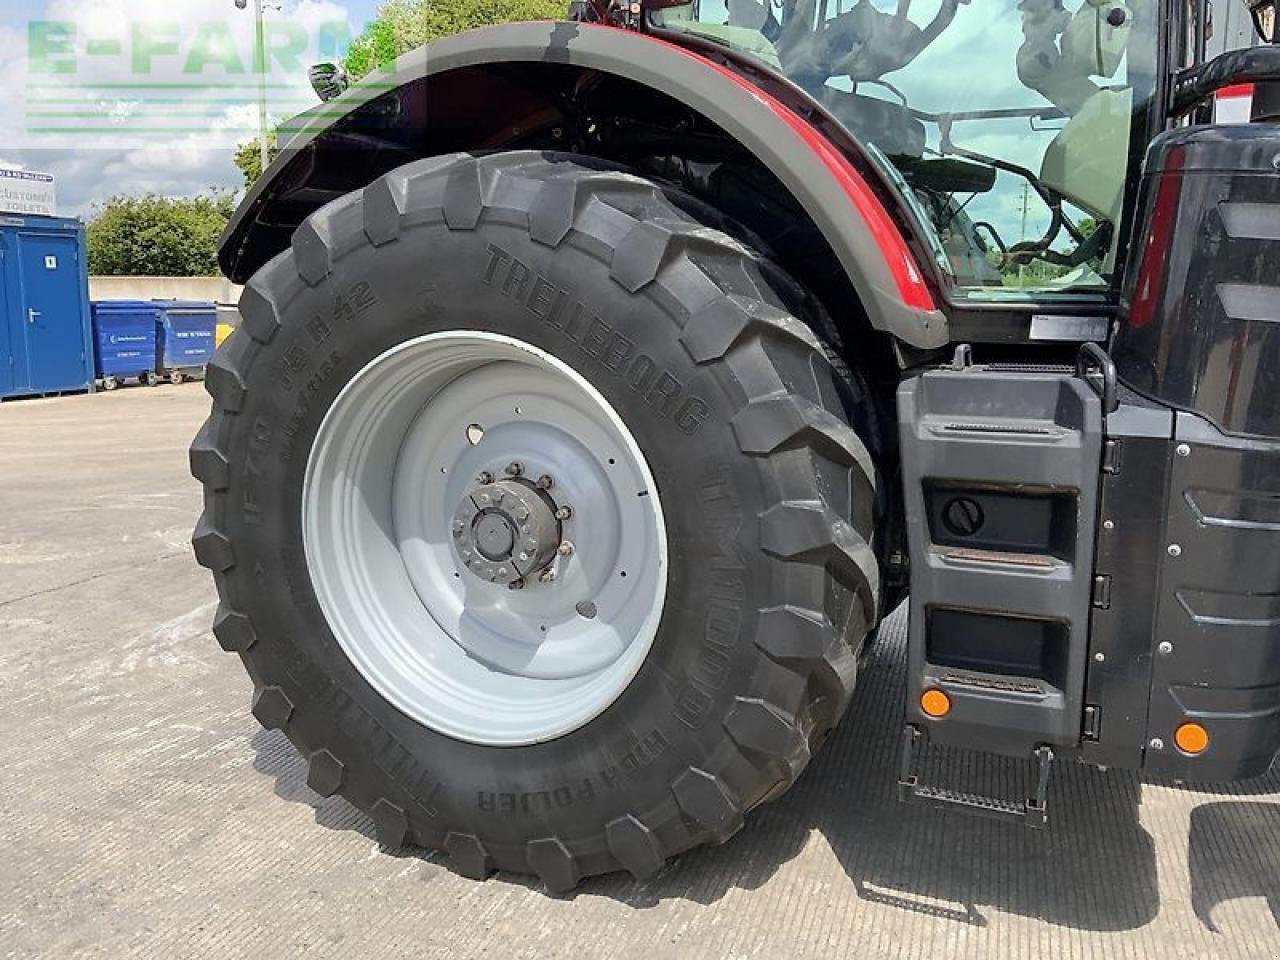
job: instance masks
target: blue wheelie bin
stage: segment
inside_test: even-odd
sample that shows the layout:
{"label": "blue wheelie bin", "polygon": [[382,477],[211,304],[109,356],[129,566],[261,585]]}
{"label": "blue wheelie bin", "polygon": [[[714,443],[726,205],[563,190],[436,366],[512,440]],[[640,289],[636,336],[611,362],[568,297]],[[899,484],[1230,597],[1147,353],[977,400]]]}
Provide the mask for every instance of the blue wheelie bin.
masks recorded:
{"label": "blue wheelie bin", "polygon": [[162,311],[152,301],[134,300],[93,301],[91,308],[94,342],[95,376],[105,390],[115,390],[125,379],[136,378],[140,383],[155,384],[157,368],[157,331]]}
{"label": "blue wheelie bin", "polygon": [[216,306],[212,301],[156,301],[162,315],[159,330],[159,363],[157,369],[161,376],[167,376],[175,385],[192,376],[203,376],[205,367],[212,358],[216,348],[215,336],[217,319]]}

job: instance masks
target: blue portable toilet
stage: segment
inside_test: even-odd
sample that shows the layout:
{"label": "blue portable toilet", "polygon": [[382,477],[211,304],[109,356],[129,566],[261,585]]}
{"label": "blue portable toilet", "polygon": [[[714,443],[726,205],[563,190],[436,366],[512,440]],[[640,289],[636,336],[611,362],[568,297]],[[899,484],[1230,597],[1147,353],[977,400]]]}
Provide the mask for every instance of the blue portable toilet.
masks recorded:
{"label": "blue portable toilet", "polygon": [[189,375],[203,375],[205,367],[212,358],[216,348],[216,306],[212,301],[156,301],[162,314],[159,342],[159,360],[157,372],[178,384]]}
{"label": "blue portable toilet", "polygon": [[0,398],[92,390],[93,369],[87,273],[83,223],[75,219],[38,216],[0,215]]}
{"label": "blue portable toilet", "polygon": [[158,329],[162,316],[161,308],[152,300],[111,300],[93,302],[91,306],[94,336],[95,374],[105,390],[114,390],[124,379],[133,378],[150,385],[156,383],[158,364]]}

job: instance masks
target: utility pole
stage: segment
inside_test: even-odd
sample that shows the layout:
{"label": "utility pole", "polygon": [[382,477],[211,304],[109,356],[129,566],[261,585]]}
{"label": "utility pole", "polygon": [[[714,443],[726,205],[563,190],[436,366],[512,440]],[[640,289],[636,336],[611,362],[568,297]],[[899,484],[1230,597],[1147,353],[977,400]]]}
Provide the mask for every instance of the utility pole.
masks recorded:
{"label": "utility pole", "polygon": [[[258,80],[259,149],[261,170],[265,172],[270,163],[267,118],[267,65],[264,30],[264,7],[263,0],[254,0],[255,24],[255,40],[254,67]],[[236,7],[242,10],[247,8],[248,0],[234,0]]]}
{"label": "utility pole", "polygon": [[261,170],[265,173],[270,163],[267,121],[267,90],[266,81],[267,65],[264,32],[263,0],[254,0],[255,5],[256,49],[255,60],[258,76],[258,106],[260,137],[259,141]]}

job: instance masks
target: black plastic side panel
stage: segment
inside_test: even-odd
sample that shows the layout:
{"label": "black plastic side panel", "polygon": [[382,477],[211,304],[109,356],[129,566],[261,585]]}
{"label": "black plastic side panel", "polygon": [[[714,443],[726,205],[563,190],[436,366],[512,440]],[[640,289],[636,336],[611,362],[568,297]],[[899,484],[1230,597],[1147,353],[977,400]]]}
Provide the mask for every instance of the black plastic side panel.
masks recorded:
{"label": "black plastic side panel", "polygon": [[[1199,782],[1232,781],[1265,773],[1280,747],[1280,442],[1227,437],[1204,419],[1164,408],[1124,390],[1121,405],[1106,421],[1113,470],[1104,471],[1095,575],[1106,588],[1095,591],[1085,703],[1094,716],[1094,734],[1081,744],[1081,759],[1103,765],[1143,769],[1159,775]],[[1203,725],[1210,735],[1209,748],[1196,757],[1177,748],[1175,730],[1189,720]]]}
{"label": "black plastic side panel", "polygon": [[[1227,436],[1204,418],[1172,409],[1121,387],[1118,408],[1103,419],[1097,398],[1081,379],[975,367],[933,371],[905,382],[899,391],[904,487],[912,565],[906,721],[938,743],[1024,756],[1043,743],[1088,762],[1197,782],[1226,782],[1263,774],[1280,751],[1280,440]],[[1208,730],[1209,748],[1194,757],[1178,748],[1176,730],[1189,721]],[[952,711],[940,720],[925,716],[918,704],[922,690],[938,686],[952,699]],[[1064,531],[1063,500],[1072,502],[1072,531]]]}
{"label": "black plastic side panel", "polygon": [[[1090,678],[1087,703],[1100,707],[1099,740],[1083,745],[1082,756],[1095,762],[1128,765],[1141,753],[1144,770],[1194,781],[1225,781],[1262,774],[1280,748],[1280,125],[1260,124],[1182,128],[1159,136],[1148,151],[1134,261],[1127,268],[1124,310],[1112,352],[1122,381],[1150,400],[1130,396],[1108,423],[1108,433],[1123,447],[1119,472],[1103,479],[1103,516],[1114,523],[1099,536],[1096,572],[1108,578],[1109,606],[1095,611]],[[1178,748],[1174,732],[1186,721],[1200,723],[1209,733],[1209,748],[1194,757]],[[1136,700],[1146,672],[1150,679],[1145,735],[1139,742]],[[1175,409],[1163,413],[1152,408],[1154,400]]]}
{"label": "black plastic side panel", "polygon": [[[1127,269],[1126,312],[1112,351],[1122,380],[1147,395],[1184,410],[1199,413],[1229,434],[1280,437],[1280,180],[1280,124],[1252,124],[1225,127],[1190,127],[1164,134],[1152,144],[1143,181],[1139,241],[1132,246],[1135,253],[1148,259],[1166,256],[1162,270],[1136,262]],[[1136,308],[1146,296],[1156,298],[1151,310]],[[1160,287],[1155,292],[1140,289],[1145,283]]]}
{"label": "black plastic side panel", "polygon": [[1120,407],[1105,419],[1111,461],[1102,476],[1100,518],[1095,569],[1095,589],[1085,701],[1095,712],[1093,733],[1081,745],[1081,759],[1101,765],[1140,768],[1146,743],[1153,649],[1153,620],[1157,609],[1167,510],[1168,462],[1173,431],[1173,411],[1122,389]]}
{"label": "black plastic side panel", "polygon": [[[936,742],[1027,757],[1038,747],[1074,748],[1080,740],[1102,426],[1101,403],[1095,391],[1069,373],[1027,372],[977,366],[930,371],[904,382],[898,393],[904,489],[911,567],[907,719]],[[946,691],[953,705],[949,715],[937,720],[927,717],[919,707],[920,692],[932,686]],[[1023,537],[1012,529],[1024,522]]]}
{"label": "black plastic side panel", "polygon": [[[1201,419],[1180,412],[1176,422],[1176,447],[1170,463],[1169,514],[1155,634],[1156,643],[1145,768],[1153,773],[1199,781],[1240,779],[1265,773],[1280,747],[1280,441],[1259,441],[1225,436]],[[1198,757],[1185,756],[1173,743],[1173,731],[1187,719],[1201,723],[1210,732],[1210,748]]]}

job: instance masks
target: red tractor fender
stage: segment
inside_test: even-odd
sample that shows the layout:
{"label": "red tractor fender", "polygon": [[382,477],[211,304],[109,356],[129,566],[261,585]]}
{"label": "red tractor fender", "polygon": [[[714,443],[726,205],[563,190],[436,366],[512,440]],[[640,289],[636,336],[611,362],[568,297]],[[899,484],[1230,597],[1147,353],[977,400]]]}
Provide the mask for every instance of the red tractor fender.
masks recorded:
{"label": "red tractor fender", "polygon": [[[917,348],[935,348],[949,342],[947,319],[938,309],[925,272],[890,211],[848,154],[789,106],[742,74],[689,49],[645,34],[589,24],[539,22],[493,26],[449,37],[400,57],[392,68],[372,75],[337,98],[298,118],[297,132],[241,204],[222,238],[219,256],[224,273],[240,283],[287,245],[293,226],[328,199],[371,182],[383,171],[417,156],[461,150],[502,148],[501,132],[528,130],[540,120],[537,114],[521,118],[518,104],[494,104],[498,119],[486,126],[469,110],[425,110],[427,83],[441,89],[452,75],[480,67],[528,67],[531,86],[541,71],[562,73],[566,67],[621,77],[676,99],[723,129],[769,169],[813,220],[847,274],[873,326]],[[390,114],[399,132],[393,148],[367,132]],[[343,150],[359,150],[362,143],[380,158],[359,162]],[[411,136],[418,125],[426,130],[422,137]]]}

